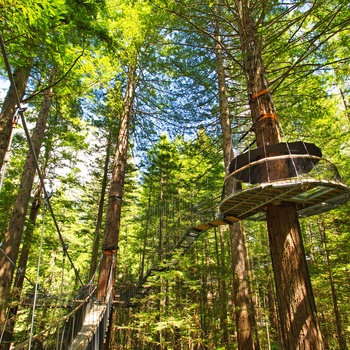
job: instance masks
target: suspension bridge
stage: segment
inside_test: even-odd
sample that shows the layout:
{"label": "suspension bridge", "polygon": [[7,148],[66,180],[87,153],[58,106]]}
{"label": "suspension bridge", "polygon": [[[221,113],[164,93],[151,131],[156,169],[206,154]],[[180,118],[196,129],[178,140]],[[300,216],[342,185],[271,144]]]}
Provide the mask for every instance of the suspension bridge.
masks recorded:
{"label": "suspension bridge", "polygon": [[[188,214],[193,222],[198,222],[184,233],[173,248],[161,263],[155,263],[133,286],[126,289],[108,284],[105,297],[101,300],[96,299],[96,286],[91,279],[89,284],[81,287],[75,299],[58,305],[51,302],[45,304],[45,294],[41,299],[39,293],[26,299],[26,303],[22,303],[22,307],[33,308],[33,306],[50,309],[55,308],[65,309],[64,316],[53,322],[47,327],[36,334],[32,334],[32,330],[29,338],[19,344],[11,345],[11,349],[16,350],[32,348],[53,349],[68,349],[72,350],[83,349],[101,349],[108,330],[110,315],[112,307],[130,307],[134,306],[149,293],[151,288],[146,285],[152,275],[153,276],[177,263],[176,257],[183,255],[187,252],[202,233],[214,227],[234,223],[229,218],[221,219],[214,213],[222,196],[218,196],[194,206]],[[6,323],[2,331],[1,340],[6,328]]]}
{"label": "suspension bridge", "polygon": [[[132,307],[138,304],[140,300],[152,292],[151,278],[161,272],[176,265],[180,256],[185,255],[202,233],[219,226],[231,224],[244,219],[257,220],[264,220],[265,205],[282,201],[295,202],[297,206],[300,218],[328,211],[346,202],[349,197],[349,190],[340,177],[335,166],[318,155],[310,154],[309,150],[302,152],[299,144],[297,150],[284,155],[276,156],[271,156],[264,154],[263,158],[253,159],[249,155],[249,161],[234,167],[226,181],[232,176],[248,185],[246,188],[241,188],[230,195],[213,197],[193,207],[189,214],[194,224],[182,235],[172,249],[165,256],[161,262],[154,263],[132,287],[125,288],[115,285],[108,284],[105,297],[101,300],[96,300],[96,288],[92,282],[81,289],[78,297],[69,304],[70,311],[58,321],[21,343],[10,347],[17,350],[31,348],[54,349],[68,349],[72,350],[83,349],[101,349],[108,330],[112,307]],[[265,174],[265,181],[261,182],[261,169],[273,169],[272,163],[283,161],[292,168],[290,177],[270,179],[269,174]],[[277,153],[272,149],[271,154]],[[302,147],[308,146],[303,143]]]}

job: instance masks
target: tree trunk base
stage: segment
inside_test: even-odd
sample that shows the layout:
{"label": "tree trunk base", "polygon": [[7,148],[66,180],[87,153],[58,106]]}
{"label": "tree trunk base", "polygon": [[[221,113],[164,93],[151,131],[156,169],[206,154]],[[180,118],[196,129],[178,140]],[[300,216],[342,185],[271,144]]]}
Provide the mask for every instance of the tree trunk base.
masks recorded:
{"label": "tree trunk base", "polygon": [[267,208],[267,220],[271,255],[275,280],[281,329],[285,350],[291,350],[302,349],[319,350],[323,349],[322,339],[316,315],[316,308],[308,269],[302,239],[297,213],[297,209],[295,203],[282,203],[278,206],[270,204]]}

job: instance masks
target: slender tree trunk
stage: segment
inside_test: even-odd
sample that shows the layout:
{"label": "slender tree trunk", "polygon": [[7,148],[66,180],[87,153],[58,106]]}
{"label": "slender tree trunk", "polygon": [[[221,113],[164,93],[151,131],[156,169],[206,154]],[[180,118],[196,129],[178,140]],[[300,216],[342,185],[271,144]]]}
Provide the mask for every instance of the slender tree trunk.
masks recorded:
{"label": "slender tree trunk", "polygon": [[345,93],[342,87],[340,86],[339,85],[339,89],[343,103],[345,111],[346,114],[349,122],[350,122],[350,112],[349,108],[345,94]]}
{"label": "slender tree trunk", "polygon": [[149,227],[151,214],[151,201],[153,184],[152,177],[151,180],[149,192],[148,197],[147,212],[146,221],[143,239],[142,255],[141,260],[140,274],[139,281],[143,279],[145,267],[145,263],[147,244]]}
{"label": "slender tree trunk", "polygon": [[269,268],[266,264],[264,268],[265,269],[267,280],[266,287],[267,297],[267,301],[269,320],[270,326],[273,331],[271,335],[271,336],[276,343],[278,343],[279,347],[282,348],[282,342],[280,334],[280,330],[279,326],[277,313],[276,300],[273,286],[272,277]]}
{"label": "slender tree trunk", "polygon": [[[123,111],[121,115],[113,168],[112,177],[110,184],[103,240],[102,248],[103,254],[100,265],[97,289],[97,300],[103,300],[110,289],[113,294],[116,271],[116,264],[120,227],[122,200],[123,194],[128,152],[129,136],[133,104],[135,94],[136,76],[136,66],[128,66],[128,79],[123,104]],[[114,338],[114,329],[112,326],[109,331],[108,337],[111,341],[106,346],[106,350],[111,349],[111,342]],[[114,312],[111,313],[110,323],[112,323]]]}
{"label": "slender tree trunk", "polygon": [[[11,286],[15,268],[11,262],[16,262],[22,237],[32,187],[36,171],[35,157],[29,149],[24,169],[9,225],[9,229],[6,233],[3,248],[6,255],[2,254],[0,258],[0,325],[5,319],[6,301],[12,300],[9,294]],[[52,95],[51,91],[46,91],[44,97],[35,128],[33,132],[32,139],[35,154],[38,156],[45,134],[47,118],[49,113],[51,103]]]}
{"label": "slender tree trunk", "polygon": [[225,275],[227,270],[225,265],[226,261],[226,256],[225,251],[226,247],[224,239],[224,231],[222,227],[219,227],[219,236],[214,228],[215,237],[216,257],[218,269],[220,273],[218,280],[219,301],[220,319],[220,326],[222,333],[222,344],[229,344],[230,340],[228,329],[227,308],[227,294],[226,279]]}
{"label": "slender tree trunk", "polygon": [[111,135],[109,134],[108,136],[104,166],[104,170],[100,194],[96,224],[94,235],[94,240],[92,250],[90,270],[89,275],[89,279],[93,278],[96,271],[98,260],[98,254],[100,243],[100,234],[103,216],[103,212],[105,201],[105,197],[108,180],[108,173],[110,157],[111,149],[110,140],[111,142]]}
{"label": "slender tree trunk", "polygon": [[205,312],[204,326],[202,326],[203,331],[207,338],[213,339],[216,343],[216,337],[213,333],[212,317],[213,313],[213,293],[212,278],[212,274],[210,264],[211,259],[209,239],[206,235],[204,245],[203,260],[202,276],[203,292],[203,296]]}
{"label": "slender tree trunk", "polygon": [[[159,209],[158,242],[158,262],[161,263],[163,255],[163,238],[164,224],[163,220],[164,210],[165,203],[163,199],[163,188],[164,184],[162,171],[161,170],[160,178],[160,182],[159,205]],[[157,308],[158,314],[156,318],[157,323],[162,321],[162,316],[164,312],[165,305],[164,304],[164,300],[159,298],[157,301]],[[156,335],[158,344],[155,348],[157,350],[162,350],[163,348],[162,344],[163,338],[163,331],[159,330]],[[161,275],[159,286],[156,287],[156,292],[159,297],[164,289],[163,284],[163,279]]]}
{"label": "slender tree trunk", "polygon": [[163,198],[163,187],[164,185],[163,174],[161,171],[160,186],[160,193],[159,203],[160,207],[159,210],[159,224],[158,245],[158,258],[159,262],[161,262],[163,257],[163,244],[164,236],[163,238],[164,232],[164,218],[165,202]]}
{"label": "slender tree trunk", "polygon": [[230,231],[230,235],[232,254],[232,265],[234,272],[233,282],[236,324],[237,337],[239,349],[243,350],[246,349],[254,349],[254,344],[252,324],[252,320],[250,312],[251,308],[251,298],[249,294],[249,288],[247,276],[247,271],[245,257],[245,238],[242,232],[243,230],[239,223],[231,226],[234,228]]}
{"label": "slender tree trunk", "polygon": [[330,261],[329,252],[327,245],[327,241],[325,227],[323,220],[318,219],[318,226],[324,250],[329,278],[332,296],[334,315],[335,315],[337,331],[339,347],[340,350],[347,350],[346,337],[345,332],[342,324],[341,317],[339,309],[338,302],[333,275]]}
{"label": "slender tree trunk", "polygon": [[[20,300],[27,264],[28,259],[33,236],[34,229],[41,202],[42,189],[39,183],[34,194],[34,199],[33,199],[29,217],[29,224],[26,229],[24,233],[23,246],[18,263],[18,271],[14,280],[13,293],[12,292],[13,299]],[[1,350],[6,350],[10,349],[17,314],[18,310],[18,304],[9,309],[8,324],[5,330],[0,347]]]}
{"label": "slender tree trunk", "polygon": [[12,130],[12,125],[13,117],[15,113],[17,103],[15,95],[16,91],[17,91],[19,99],[22,100],[25,90],[29,76],[30,68],[18,67],[14,70],[13,76],[15,83],[15,87],[11,84],[2,107],[0,115],[0,168],[2,168],[4,164],[4,159],[8,148]]}
{"label": "slender tree trunk", "polygon": [[128,72],[128,80],[123,105],[123,111],[121,117],[116,150],[115,155],[112,177],[110,185],[103,241],[103,255],[100,266],[97,293],[97,299],[102,300],[105,296],[110,270],[111,272],[111,287],[114,285],[116,261],[119,237],[122,202],[124,187],[125,172],[127,160],[130,123],[132,116],[132,109],[134,97],[136,80],[136,67],[130,66]]}
{"label": "slender tree trunk", "polygon": [[[229,225],[232,254],[232,261],[235,309],[235,315],[238,345],[238,349],[243,350],[254,349],[253,329],[252,324],[252,318],[250,314],[251,297],[249,293],[249,286],[247,282],[246,250],[244,246],[245,242],[244,234],[241,223],[234,223],[233,225]],[[229,116],[228,97],[225,79],[225,73],[223,61],[222,48],[220,44],[221,40],[217,20],[216,23],[216,51],[218,78],[218,82],[220,102],[220,118],[222,131],[224,160],[225,168],[225,175],[229,175],[229,166],[231,161],[234,156],[232,141],[231,121]],[[232,177],[225,182],[225,196],[229,195],[234,192],[236,185],[234,178]]]}

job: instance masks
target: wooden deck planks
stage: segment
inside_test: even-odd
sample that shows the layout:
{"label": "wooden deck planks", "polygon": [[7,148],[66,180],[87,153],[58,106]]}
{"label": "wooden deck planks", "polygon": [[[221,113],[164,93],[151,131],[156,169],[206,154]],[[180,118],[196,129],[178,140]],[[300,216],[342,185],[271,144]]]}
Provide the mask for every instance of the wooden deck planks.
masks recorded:
{"label": "wooden deck planks", "polygon": [[107,302],[99,303],[95,303],[86,316],[81,330],[80,331],[69,347],[69,350],[76,350],[85,349],[95,333],[98,326],[106,310],[108,304]]}

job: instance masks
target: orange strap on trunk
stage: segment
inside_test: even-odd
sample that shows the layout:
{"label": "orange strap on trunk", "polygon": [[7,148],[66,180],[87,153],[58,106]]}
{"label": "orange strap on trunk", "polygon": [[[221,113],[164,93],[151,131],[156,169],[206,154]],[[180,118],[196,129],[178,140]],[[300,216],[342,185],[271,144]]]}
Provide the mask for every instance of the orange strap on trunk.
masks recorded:
{"label": "orange strap on trunk", "polygon": [[260,122],[261,120],[268,119],[276,120],[277,121],[278,119],[276,115],[272,113],[265,113],[263,114],[258,118],[257,122]]}
{"label": "orange strap on trunk", "polygon": [[103,248],[103,253],[104,255],[108,255],[115,254],[118,249],[118,247],[114,246],[110,247],[107,247]]}
{"label": "orange strap on trunk", "polygon": [[252,95],[252,100],[255,99],[260,96],[265,94],[269,92],[269,88],[267,88],[259,92]]}
{"label": "orange strap on trunk", "polygon": [[117,251],[115,250],[104,250],[103,253],[105,255],[110,255],[115,253]]}

